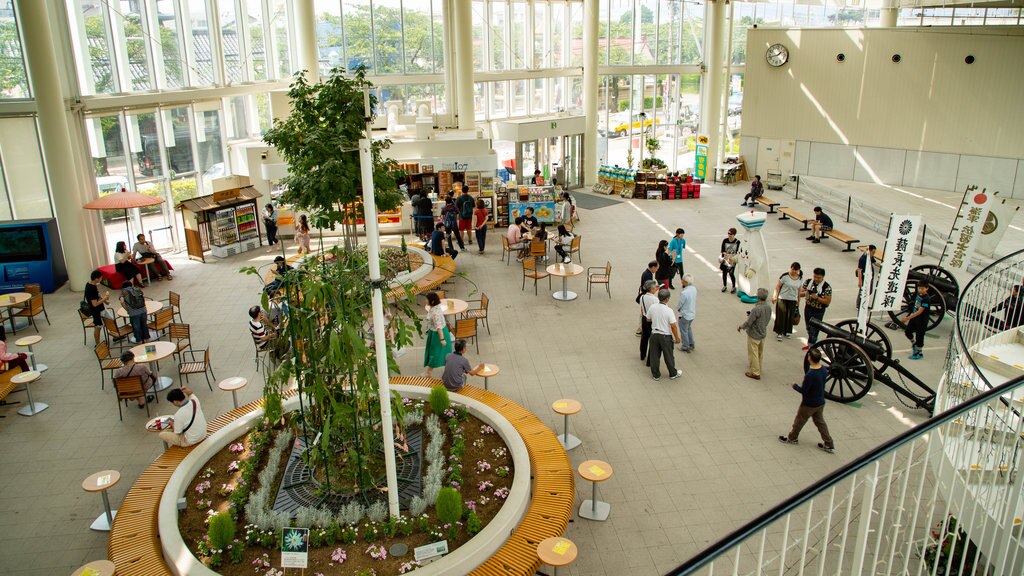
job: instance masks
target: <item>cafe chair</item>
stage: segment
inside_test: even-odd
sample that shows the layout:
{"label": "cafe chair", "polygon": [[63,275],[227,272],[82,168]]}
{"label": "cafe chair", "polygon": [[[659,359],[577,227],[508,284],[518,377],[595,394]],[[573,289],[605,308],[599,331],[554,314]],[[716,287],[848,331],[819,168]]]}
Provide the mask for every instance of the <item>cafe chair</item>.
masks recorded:
{"label": "cafe chair", "polygon": [[490,336],[488,314],[489,300],[486,293],[482,293],[480,299],[476,300],[467,300],[467,303],[478,302],[480,307],[472,308],[463,313],[463,317],[469,319],[475,319],[484,323]]}
{"label": "cafe chair", "polygon": [[87,345],[87,338],[88,334],[87,329],[95,327],[92,318],[92,317],[85,314],[80,310],[77,311],[79,315],[82,323],[83,335],[83,345]]}
{"label": "cafe chair", "polygon": [[508,237],[504,235],[501,236],[502,242],[502,246],[503,250],[502,259],[505,262],[507,253],[508,257],[506,264],[507,266],[510,262],[512,257],[512,250],[509,243]]}
{"label": "cafe chair", "polygon": [[549,291],[551,288],[551,280],[550,275],[547,271],[539,269],[535,260],[531,258],[528,258],[522,261],[523,271],[523,281],[522,290],[525,290],[525,285],[527,278],[532,279],[534,283],[535,291],[535,295],[538,295],[537,280],[547,277],[549,281]]}
{"label": "cafe chair", "polygon": [[[114,379],[114,385],[117,395],[117,399],[119,411],[119,418],[123,423],[123,416],[121,404],[125,403],[129,400],[145,399],[146,393],[143,387],[142,375],[133,375],[135,376],[123,377]],[[148,402],[145,403],[148,418],[150,414],[148,406]]]}
{"label": "cafe chair", "polygon": [[479,343],[477,331],[477,319],[460,319],[455,321],[455,328],[452,332],[452,337],[455,339],[467,339],[472,338],[474,341],[476,352],[479,356]]}
{"label": "cafe chair", "polygon": [[570,247],[567,253],[571,259],[572,255],[575,253],[580,264],[582,264],[581,253],[580,247],[581,247],[581,235],[576,235],[571,241]]}
{"label": "cafe chair", "polygon": [[171,323],[168,327],[168,334],[169,340],[176,345],[176,349],[174,355],[179,356],[179,362],[181,352],[190,348],[190,325],[182,323]]}
{"label": "cafe chair", "polygon": [[149,329],[158,333],[168,330],[173,321],[174,311],[171,307],[165,307],[156,312],[153,320],[147,323]]}
{"label": "cafe chair", "polygon": [[180,304],[180,295],[173,291],[169,291],[167,300],[160,300],[168,305],[166,306],[173,310],[173,316],[177,318],[179,322],[183,323],[183,319],[181,315]]}
{"label": "cafe chair", "polygon": [[547,243],[543,240],[535,239],[530,241],[529,250],[529,257],[534,259],[539,263],[547,259]]}
{"label": "cafe chair", "polygon": [[42,314],[46,320],[48,325],[50,325],[45,309],[42,292],[32,296],[26,306],[13,313],[11,320],[12,326],[15,322],[14,318],[21,317],[28,318],[31,324],[38,334],[38,327],[34,319],[38,315]]}
{"label": "cafe chair", "polygon": [[96,356],[101,370],[101,390],[105,390],[105,378],[104,371],[113,371],[123,366],[122,361],[118,358],[112,358],[110,352],[110,348],[108,343],[104,341],[97,345],[94,350]]}
{"label": "cafe chair", "polygon": [[119,325],[115,319],[103,315],[102,318],[106,333],[108,347],[111,341],[118,343],[119,347],[123,350],[123,346],[128,336],[132,334],[133,330],[130,324]]}
{"label": "cafe chair", "polygon": [[588,267],[587,272],[587,283],[588,299],[590,299],[592,295],[591,290],[592,285],[601,284],[605,284],[610,299],[610,279],[612,268],[610,262],[607,262],[605,267]]}
{"label": "cafe chair", "polygon": [[[210,357],[209,348],[202,350],[186,350],[181,352],[181,357],[184,361],[184,355],[188,354],[191,360],[179,362],[179,376],[184,376],[188,385],[188,374],[194,374],[203,373],[207,380],[209,388],[212,392],[212,383],[210,379],[210,375],[214,375],[210,361]],[[202,360],[196,360],[201,354]]]}

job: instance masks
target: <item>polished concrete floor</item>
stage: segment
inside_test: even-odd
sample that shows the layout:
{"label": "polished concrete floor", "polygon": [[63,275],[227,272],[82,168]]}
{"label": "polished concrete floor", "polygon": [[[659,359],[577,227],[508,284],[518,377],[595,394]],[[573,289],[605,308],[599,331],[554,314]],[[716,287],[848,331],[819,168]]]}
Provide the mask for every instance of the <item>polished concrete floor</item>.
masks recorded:
{"label": "polished concrete floor", "polygon": [[[735,331],[748,307],[719,289],[721,284],[716,260],[721,239],[734,222],[746,184],[731,186],[705,186],[699,201],[617,201],[611,206],[581,211],[582,257],[584,266],[613,265],[611,299],[600,289],[588,300],[583,277],[569,279],[569,287],[581,295],[576,301],[557,302],[544,280],[536,297],[531,285],[523,292],[520,267],[500,262],[501,241],[492,230],[486,256],[471,249],[457,258],[458,269],[469,277],[456,280],[453,296],[477,298],[484,291],[491,300],[491,335],[482,330],[479,355],[470,344],[469,358],[498,364],[503,372],[491,380],[491,388],[528,407],[559,431],[563,421],[550,410],[553,400],[574,397],[584,410],[570,419],[570,429],[584,444],[569,454],[574,466],[587,459],[607,460],[615,474],[601,486],[601,498],[612,504],[610,520],[599,524],[576,517],[566,534],[579,545],[579,561],[562,573],[587,575],[660,574],[817,479],[927,417],[922,410],[907,408],[888,388],[877,387],[857,405],[828,404],[825,413],[838,449],[832,456],[815,449],[817,430],[808,425],[798,446],[781,445],[774,437],[788,430],[800,399],[789,387],[801,378],[803,329],[790,341],[769,340],[763,380],[745,379],[745,338]],[[0,571],[6,574],[55,576],[106,555],[106,535],[88,528],[103,507],[99,496],[81,490],[82,479],[100,469],[119,469],[122,481],[109,492],[115,508],[142,469],[162,451],[159,439],[143,429],[146,413],[130,406],[121,423],[110,387],[101,391],[99,370],[91,346],[84,346],[76,309],[81,294],[64,289],[45,298],[52,326],[43,323],[37,356],[51,368],[33,388],[36,399],[51,404],[49,409],[31,418],[16,414],[17,407],[0,407],[0,525]],[[172,288],[182,295],[184,320],[192,325],[194,348],[210,347],[217,379],[238,375],[251,379],[239,400],[250,401],[260,396],[245,310],[260,297],[258,279],[238,272],[245,265],[269,266],[273,255],[260,251],[202,264],[174,256],[175,280],[156,283],[146,294],[159,300]],[[686,266],[699,290],[693,354],[675,353],[683,378],[654,382],[638,356],[636,285],[659,240],[681,225],[687,232]],[[853,317],[856,254],[841,252],[838,243],[808,243],[795,224],[770,218],[764,231],[776,277],[795,259],[807,270],[822,265],[836,293],[827,320]],[[908,363],[927,382],[937,383],[952,323],[946,321],[926,340],[926,361]],[[207,388],[201,376],[191,380],[210,418],[232,407],[230,394]],[[421,374],[422,344],[399,359],[403,374]],[[883,199],[894,210],[914,210],[916,199],[897,192]],[[840,228],[881,245],[881,235],[845,224]],[[889,332],[899,356],[909,356],[909,344],[899,333]],[[577,502],[590,497],[591,484],[578,480]],[[170,360],[161,366],[168,376],[176,369]],[[171,412],[164,399],[154,413]]]}

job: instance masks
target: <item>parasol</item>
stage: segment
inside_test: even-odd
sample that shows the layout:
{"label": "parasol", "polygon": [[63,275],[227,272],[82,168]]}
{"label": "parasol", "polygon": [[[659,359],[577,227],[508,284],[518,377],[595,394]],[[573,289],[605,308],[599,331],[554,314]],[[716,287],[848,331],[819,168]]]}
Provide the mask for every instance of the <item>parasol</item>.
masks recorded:
{"label": "parasol", "polygon": [[131,241],[131,237],[128,216],[128,210],[131,209],[162,204],[164,201],[158,198],[135,192],[122,191],[106,195],[91,201],[83,205],[83,208],[94,210],[124,210],[125,214],[126,230],[128,234],[129,244]]}

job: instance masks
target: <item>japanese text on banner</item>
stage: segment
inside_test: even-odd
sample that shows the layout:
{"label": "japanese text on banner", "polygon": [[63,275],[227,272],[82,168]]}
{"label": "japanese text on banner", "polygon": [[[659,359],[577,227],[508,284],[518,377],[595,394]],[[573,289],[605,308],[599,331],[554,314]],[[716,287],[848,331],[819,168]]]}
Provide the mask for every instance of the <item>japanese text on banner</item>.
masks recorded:
{"label": "japanese text on banner", "polygon": [[921,219],[920,215],[892,215],[889,230],[884,250],[884,257],[878,281],[874,310],[896,310],[902,306],[905,287],[911,264],[912,255],[916,246],[916,238]]}
{"label": "japanese text on banner", "polygon": [[952,245],[952,252],[950,258],[945,264],[948,269],[966,271],[971,261],[990,211],[993,195],[987,194],[985,190],[976,193],[977,186],[968,186],[956,222],[959,227],[955,234],[952,230],[947,243]]}

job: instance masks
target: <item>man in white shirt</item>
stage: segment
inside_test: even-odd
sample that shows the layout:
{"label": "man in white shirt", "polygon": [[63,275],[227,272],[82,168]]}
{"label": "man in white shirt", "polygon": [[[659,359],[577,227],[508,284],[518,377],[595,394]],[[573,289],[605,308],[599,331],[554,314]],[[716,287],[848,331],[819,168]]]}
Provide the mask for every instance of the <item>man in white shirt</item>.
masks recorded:
{"label": "man in white shirt", "polygon": [[[651,324],[647,317],[648,310],[658,303],[657,293],[658,291],[658,283],[652,279],[648,279],[643,284],[643,292],[639,300],[641,312],[641,326],[640,359],[646,361],[649,349],[650,338],[652,331]],[[648,360],[647,364],[649,367],[650,363]]]}
{"label": "man in white shirt", "polygon": [[132,254],[138,254],[139,258],[154,258],[154,263],[148,265],[151,273],[151,277],[161,277],[169,280],[172,279],[169,266],[164,261],[161,254],[156,251],[152,244],[147,241],[145,235],[141,233],[137,235],[137,242],[132,246]]}
{"label": "man in white shirt", "polygon": [[663,287],[658,293],[658,303],[650,307],[647,312],[647,318],[651,323],[652,333],[650,339],[648,356],[653,379],[656,381],[660,380],[660,357],[664,355],[667,369],[671,379],[678,379],[683,373],[675,368],[673,348],[675,344],[681,343],[676,316],[673,310],[666,305],[671,296],[671,292]]}
{"label": "man in white shirt", "polygon": [[172,418],[173,429],[159,433],[160,438],[169,445],[185,447],[197,444],[205,438],[207,431],[207,423],[197,397],[186,387],[170,390],[166,399],[179,408]]}
{"label": "man in white shirt", "polygon": [[679,329],[681,340],[680,350],[687,352],[691,352],[695,347],[695,342],[692,330],[692,323],[695,318],[697,293],[696,287],[693,284],[693,279],[691,274],[684,274],[681,279],[682,288],[679,301],[676,309],[679,317]]}

